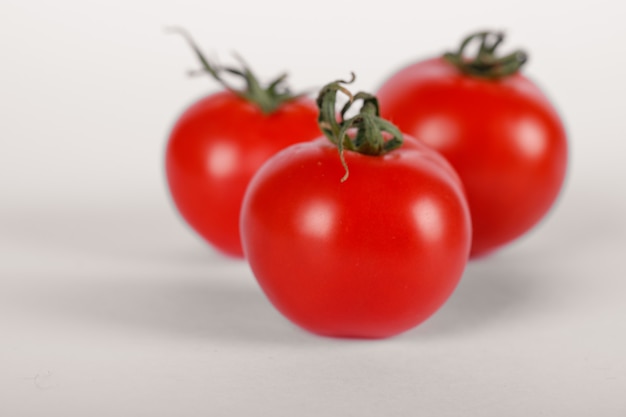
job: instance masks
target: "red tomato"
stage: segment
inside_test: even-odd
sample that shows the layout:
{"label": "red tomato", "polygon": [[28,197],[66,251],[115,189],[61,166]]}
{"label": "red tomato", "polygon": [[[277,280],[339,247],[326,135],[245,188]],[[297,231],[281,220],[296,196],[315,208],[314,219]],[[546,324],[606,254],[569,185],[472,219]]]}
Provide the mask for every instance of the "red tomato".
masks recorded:
{"label": "red tomato", "polygon": [[179,119],[171,132],[165,155],[166,175],[172,198],[181,215],[196,232],[222,252],[232,256],[243,256],[239,234],[239,213],[245,189],[253,175],[266,160],[280,150],[294,143],[319,137],[320,131],[316,122],[317,108],[311,99],[302,98],[284,103],[279,109],[267,116],[257,106],[228,91],[223,91],[200,100],[187,109]]}
{"label": "red tomato", "polygon": [[[225,254],[238,257],[243,256],[239,234],[239,213],[246,186],[259,167],[272,155],[291,144],[316,138],[321,133],[317,124],[317,108],[313,100],[303,97],[297,98],[275,89],[285,77],[281,77],[266,90],[261,90],[256,80],[247,68],[239,73],[246,79],[248,90],[241,92],[230,89],[210,95],[198,101],[185,110],[176,123],[170,135],[165,154],[166,176],[172,198],[179,212],[189,225],[208,242]],[[220,70],[232,71],[211,66],[188,38],[205,67],[205,72],[212,73],[221,83]],[[259,104],[274,106],[264,109]]]}
{"label": "red tomato", "polygon": [[[516,70],[509,74],[496,74],[491,79],[462,70],[445,58],[438,57],[415,63],[401,70],[389,78],[377,93],[380,102],[382,115],[400,128],[443,154],[458,172],[464,184],[472,216],[473,229],[472,256],[485,254],[517,238],[533,227],[546,213],[553,204],[561,188],[565,176],[567,156],[566,134],[560,118],[550,102],[535,84]],[[517,58],[522,64],[526,57],[518,53],[506,57],[508,63]],[[502,39],[502,35],[498,33],[493,50]],[[492,67],[497,72],[504,67]]]}
{"label": "red tomato", "polygon": [[471,230],[469,214],[460,184],[443,157],[407,138],[404,146],[378,156],[365,155],[351,150],[344,150],[345,162],[349,168],[349,177],[342,182],[345,171],[335,145],[323,139],[291,146],[272,157],[255,175],[246,192],[241,214],[241,230],[244,253],[262,289],[277,309],[298,325],[314,333],[331,336],[377,338],[388,337],[412,328],[433,314],[451,294],[461,277],[469,252]]}

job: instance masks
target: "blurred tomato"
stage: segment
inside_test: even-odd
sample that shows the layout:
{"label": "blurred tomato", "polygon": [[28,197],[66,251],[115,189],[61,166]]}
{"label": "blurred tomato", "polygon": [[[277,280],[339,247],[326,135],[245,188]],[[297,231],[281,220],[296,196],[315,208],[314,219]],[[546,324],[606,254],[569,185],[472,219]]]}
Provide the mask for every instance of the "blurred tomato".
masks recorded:
{"label": "blurred tomato", "polygon": [[[479,256],[490,252],[527,232],[546,214],[558,195],[565,176],[567,161],[566,135],[562,121],[550,102],[535,84],[519,72],[519,68],[526,60],[526,55],[519,51],[502,58],[494,57],[494,51],[503,38],[502,34],[483,32],[467,37],[458,53],[417,62],[399,71],[386,80],[378,92],[382,115],[416,138],[444,155],[456,170],[464,183],[472,217],[473,229],[472,256]],[[471,60],[463,56],[464,49],[471,40],[482,40],[476,59]]]}
{"label": "blurred tomato", "polygon": [[[165,165],[167,181],[172,198],[179,212],[189,225],[209,243],[225,254],[238,257],[243,256],[239,234],[239,213],[246,186],[257,169],[272,155],[291,144],[316,138],[321,134],[317,122],[317,107],[312,99],[294,96],[282,86],[284,75],[278,78],[266,88],[261,88],[256,78],[246,66],[243,70],[219,68],[209,63],[188,35],[183,31],[204,67],[203,71],[213,76],[224,85],[225,90],[205,97],[193,104],[182,113],[171,131],[165,154]],[[230,87],[222,78],[222,72],[234,73],[244,78],[247,87],[242,92]]]}

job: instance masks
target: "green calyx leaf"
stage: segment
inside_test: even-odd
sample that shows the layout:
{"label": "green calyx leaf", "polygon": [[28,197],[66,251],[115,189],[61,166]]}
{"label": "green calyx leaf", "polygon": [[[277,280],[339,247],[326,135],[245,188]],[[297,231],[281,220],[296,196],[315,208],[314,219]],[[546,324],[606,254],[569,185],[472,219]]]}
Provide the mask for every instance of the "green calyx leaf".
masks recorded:
{"label": "green calyx leaf", "polygon": [[[443,57],[465,74],[488,79],[497,79],[509,76],[515,73],[527,62],[528,58],[527,54],[521,50],[517,50],[509,54],[502,57],[496,57],[496,50],[503,41],[505,37],[504,33],[492,31],[484,31],[471,34],[463,40],[457,52],[451,52],[445,53]],[[464,54],[466,47],[474,41],[480,41],[478,52],[474,58],[466,58]]]}
{"label": "green calyx leaf", "polygon": [[[317,99],[317,103],[319,110],[318,123],[323,133],[331,142],[337,146],[342,164],[346,172],[341,181],[345,181],[349,177],[349,172],[344,155],[345,149],[367,155],[378,156],[386,153],[401,146],[403,142],[403,136],[399,129],[390,122],[380,117],[379,103],[374,95],[364,92],[353,95],[342,85],[354,82],[355,78],[354,72],[350,80],[337,80],[326,85],[321,89]],[[350,98],[340,111],[339,121],[336,112],[337,95],[340,91]],[[346,114],[358,100],[362,100],[362,105],[357,115],[346,119]],[[348,133],[352,130],[356,130],[356,134]],[[386,139],[384,133],[391,137]]]}
{"label": "green calyx leaf", "polygon": [[[240,63],[241,69],[220,66],[209,61],[202,52],[188,32],[181,28],[168,28],[167,32],[177,33],[183,36],[191,47],[203,67],[199,70],[190,72],[189,75],[194,75],[208,74],[226,89],[250,102],[256,104],[265,114],[269,114],[275,111],[284,103],[295,99],[303,95],[292,93],[286,83],[287,74],[282,74],[272,81],[265,88],[260,84],[258,79],[241,57],[235,56]],[[238,89],[234,87],[224,79],[223,74],[226,73],[243,79],[245,83],[245,89]]]}

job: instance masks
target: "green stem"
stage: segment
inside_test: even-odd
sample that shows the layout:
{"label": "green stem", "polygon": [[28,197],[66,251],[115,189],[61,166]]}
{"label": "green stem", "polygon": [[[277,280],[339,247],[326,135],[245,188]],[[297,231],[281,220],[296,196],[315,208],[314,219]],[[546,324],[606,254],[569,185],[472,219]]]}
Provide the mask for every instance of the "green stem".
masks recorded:
{"label": "green stem", "polygon": [[[444,58],[464,73],[473,76],[490,79],[497,79],[509,76],[516,72],[527,62],[528,58],[527,54],[523,50],[518,50],[502,57],[496,57],[496,50],[503,41],[505,37],[504,32],[484,31],[471,34],[463,40],[457,52],[453,53],[449,52],[444,54]],[[466,58],[464,54],[466,47],[475,40],[480,42],[479,50],[474,58]]]}
{"label": "green stem", "polygon": [[[263,87],[259,82],[258,79],[242,58],[236,55],[236,59],[240,62],[241,69],[220,66],[208,60],[187,31],[181,28],[174,27],[165,29],[169,32],[177,33],[183,36],[192,49],[202,65],[202,69],[190,72],[190,75],[208,74],[227,90],[256,105],[266,114],[270,114],[276,110],[284,103],[295,99],[301,96],[301,94],[293,94],[285,84],[287,74],[282,74],[269,83],[267,87]],[[245,89],[238,89],[230,85],[222,76],[225,72],[237,77],[243,78],[245,85]]]}
{"label": "green stem", "polygon": [[[344,154],[345,149],[367,155],[376,156],[382,155],[401,146],[403,142],[403,136],[397,127],[390,122],[380,117],[379,103],[374,95],[362,91],[353,96],[342,84],[349,84],[355,81],[355,76],[353,72],[349,81],[339,80],[330,83],[323,87],[318,95],[317,102],[319,109],[318,123],[323,133],[338,149],[341,162],[345,170],[345,174],[342,178],[341,183],[348,179],[349,171]],[[338,92],[344,93],[350,99],[342,108],[338,118],[335,111]],[[345,116],[357,100],[362,100],[362,105],[358,114],[351,118],[346,119]],[[356,134],[352,135],[347,132],[351,129],[356,129]],[[391,135],[391,139],[385,139],[384,133]]]}

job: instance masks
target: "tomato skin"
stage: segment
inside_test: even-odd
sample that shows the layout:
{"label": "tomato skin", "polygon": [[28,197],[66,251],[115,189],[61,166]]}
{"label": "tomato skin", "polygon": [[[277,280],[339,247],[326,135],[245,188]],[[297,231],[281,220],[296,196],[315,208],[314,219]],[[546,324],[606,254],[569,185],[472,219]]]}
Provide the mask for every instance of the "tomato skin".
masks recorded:
{"label": "tomato skin", "polygon": [[340,181],[345,172],[335,146],[324,138],[313,142],[291,146],[271,158],[254,177],[246,193],[241,214],[241,230],[244,253],[262,289],[277,309],[293,322],[314,333],[328,336],[374,338],[388,337],[412,328],[430,316],[444,303],[458,283],[468,258],[471,232],[469,213],[460,184],[449,172],[446,161],[431,150],[409,144],[381,156],[368,156],[345,150],[349,176],[345,182]]}
{"label": "tomato skin", "polygon": [[170,193],[176,207],[184,219],[197,233],[221,252],[234,257],[243,257],[239,233],[239,213],[245,189],[253,175],[263,163],[278,151],[294,143],[314,139],[320,135],[317,119],[318,110],[313,100],[300,98],[284,103],[273,113],[266,115],[255,105],[228,91],[222,91],[201,99],[184,111],[172,129],[165,153],[165,170]]}
{"label": "tomato skin", "polygon": [[464,184],[472,216],[473,230],[471,257],[484,255],[514,240],[532,228],[549,210],[558,196],[565,177],[567,161],[567,147],[566,132],[559,116],[549,101],[534,83],[518,72],[498,80],[490,80],[466,75],[442,58],[434,58],[413,64],[399,71],[385,81],[377,93],[382,115],[400,128],[438,151],[446,157],[459,174]]}

